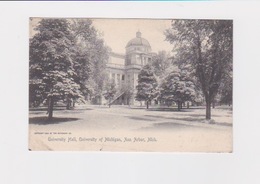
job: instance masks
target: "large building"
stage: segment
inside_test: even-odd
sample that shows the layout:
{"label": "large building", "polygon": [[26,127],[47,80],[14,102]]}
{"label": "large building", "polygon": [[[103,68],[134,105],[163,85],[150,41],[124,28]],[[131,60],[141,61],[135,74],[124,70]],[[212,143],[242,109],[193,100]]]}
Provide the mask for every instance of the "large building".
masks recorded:
{"label": "large building", "polygon": [[[147,64],[151,62],[154,53],[151,52],[151,48],[150,44],[147,40],[143,38],[141,33],[142,32],[138,31],[135,38],[132,39],[127,43],[125,48],[126,50],[125,54],[119,54],[111,52],[109,60],[107,64],[107,71],[109,75],[110,80],[114,81],[117,86],[118,92],[115,96],[114,100],[111,102],[114,104],[122,104],[127,105],[131,104],[132,105],[137,103],[134,98],[136,91],[136,87],[138,80],[138,75],[142,67]],[[129,96],[129,90],[132,90],[133,95]]]}

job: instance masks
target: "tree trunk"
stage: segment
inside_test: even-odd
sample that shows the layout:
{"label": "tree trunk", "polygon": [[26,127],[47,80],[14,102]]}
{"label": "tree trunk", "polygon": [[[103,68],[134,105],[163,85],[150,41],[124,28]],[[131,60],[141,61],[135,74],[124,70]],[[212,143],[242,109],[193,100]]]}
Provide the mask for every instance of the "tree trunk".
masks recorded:
{"label": "tree trunk", "polygon": [[69,110],[70,106],[70,102],[68,98],[67,100],[67,104],[66,109]]}
{"label": "tree trunk", "polygon": [[53,97],[49,97],[48,108],[48,118],[50,121],[53,117],[53,108],[54,102]]}
{"label": "tree trunk", "polygon": [[212,104],[212,108],[215,108],[215,101],[213,101]]}
{"label": "tree trunk", "polygon": [[211,119],[211,103],[208,99],[206,102],[206,119],[209,120]]}
{"label": "tree trunk", "polygon": [[180,111],[181,107],[180,103],[182,103],[178,101],[177,103],[178,105],[178,111]]}
{"label": "tree trunk", "polygon": [[187,102],[187,107],[189,110],[189,102]]}
{"label": "tree trunk", "polygon": [[149,101],[147,101],[146,104],[146,108],[149,109]]}

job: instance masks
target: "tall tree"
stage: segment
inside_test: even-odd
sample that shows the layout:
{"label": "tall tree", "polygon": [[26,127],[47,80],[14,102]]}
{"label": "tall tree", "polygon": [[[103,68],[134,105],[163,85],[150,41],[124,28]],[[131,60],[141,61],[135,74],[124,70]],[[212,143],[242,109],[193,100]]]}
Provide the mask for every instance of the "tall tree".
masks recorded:
{"label": "tall tree", "polygon": [[163,50],[164,51],[159,51],[158,54],[153,57],[152,58],[152,65],[154,69],[154,72],[156,76],[163,76],[167,70],[171,65],[172,64],[171,61],[172,59],[170,58],[170,54]]}
{"label": "tall tree", "polygon": [[152,66],[148,64],[143,67],[138,76],[138,85],[136,86],[137,92],[136,96],[136,100],[141,101],[145,101],[147,109],[149,108],[149,104],[157,95],[157,81],[154,75],[154,72]]}
{"label": "tall tree", "polygon": [[233,45],[233,24],[232,20],[173,20],[171,29],[165,30],[166,38],[169,42],[173,44],[175,49],[177,53],[175,58],[176,62],[180,65],[185,65],[190,67],[191,72],[193,72],[197,79],[204,96],[206,103],[206,119],[211,119],[211,104],[215,97],[218,92],[221,83],[224,78],[225,71],[229,68],[228,66],[232,65],[233,53],[232,55]]}
{"label": "tall tree", "polygon": [[[69,27],[69,22],[65,19],[42,19],[39,23],[35,30],[38,32],[34,36],[30,41],[30,60],[29,64],[30,78],[30,96],[35,96],[35,93],[40,93],[42,96],[41,101],[47,101],[48,105],[48,117],[50,120],[53,116],[53,109],[54,103],[60,100],[65,100],[69,98],[79,99],[80,97],[82,100],[82,95],[80,89],[80,85],[74,81],[77,76],[75,72],[74,65],[72,58],[73,52],[71,49],[74,45],[74,40]],[[36,91],[32,92],[33,87]],[[37,85],[37,88],[34,86]]]}
{"label": "tall tree", "polygon": [[83,90],[85,96],[90,100],[96,99],[101,97],[103,92],[107,75],[105,71],[107,61],[109,57],[108,54],[109,48],[105,45],[100,33],[96,30],[92,23],[92,20],[88,19],[72,19],[72,23],[71,28],[77,44],[75,59],[79,64],[76,71],[79,73],[79,79],[81,82],[81,86]]}

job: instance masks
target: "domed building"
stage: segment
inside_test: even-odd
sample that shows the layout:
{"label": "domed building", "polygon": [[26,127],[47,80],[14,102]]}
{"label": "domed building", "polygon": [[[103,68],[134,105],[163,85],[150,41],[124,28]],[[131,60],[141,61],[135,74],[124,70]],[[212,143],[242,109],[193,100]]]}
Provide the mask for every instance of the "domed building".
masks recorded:
{"label": "domed building", "polygon": [[145,39],[141,37],[141,32],[138,31],[136,34],[136,37],[132,39],[127,43],[126,48],[126,56],[125,63],[126,67],[128,65],[136,64],[142,66],[146,64],[150,61],[152,56],[151,53],[151,47],[149,42]]}
{"label": "domed building", "polygon": [[126,49],[125,55],[123,54],[119,54],[111,52],[109,60],[107,64],[107,68],[106,69],[109,74],[110,80],[114,81],[117,86],[119,92],[115,96],[114,100],[110,103],[117,104],[129,105],[140,104],[135,101],[134,97],[136,93],[136,86],[138,82],[138,75],[142,67],[147,64],[151,62],[154,53],[150,52],[152,51],[150,44],[146,39],[142,37],[141,31],[138,31],[135,38],[131,39],[126,45],[125,49]]}

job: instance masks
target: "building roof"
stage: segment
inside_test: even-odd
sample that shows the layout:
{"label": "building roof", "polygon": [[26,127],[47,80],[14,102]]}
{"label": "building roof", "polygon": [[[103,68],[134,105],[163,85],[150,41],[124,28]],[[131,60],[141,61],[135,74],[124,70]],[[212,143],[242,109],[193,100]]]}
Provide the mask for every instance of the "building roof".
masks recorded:
{"label": "building roof", "polygon": [[120,59],[125,59],[125,55],[120,53],[110,52],[109,51],[109,55],[113,57],[122,58]]}
{"label": "building roof", "polygon": [[149,42],[145,39],[141,37],[141,33],[139,30],[136,34],[136,37],[132,39],[127,43],[126,48],[132,46],[142,46],[151,47]]}

